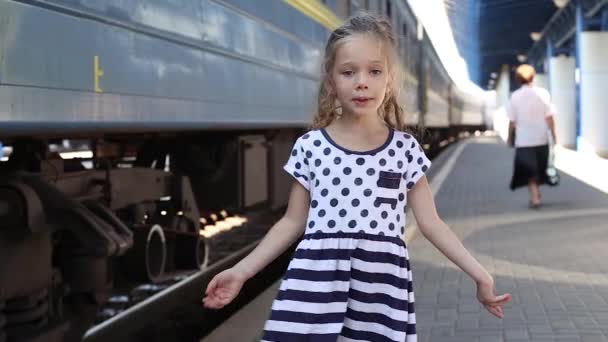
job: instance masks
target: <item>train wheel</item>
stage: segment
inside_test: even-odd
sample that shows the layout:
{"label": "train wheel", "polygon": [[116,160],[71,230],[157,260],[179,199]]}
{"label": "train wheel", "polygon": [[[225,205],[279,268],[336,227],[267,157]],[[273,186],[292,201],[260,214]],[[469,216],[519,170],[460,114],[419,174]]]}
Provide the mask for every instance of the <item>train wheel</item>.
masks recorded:
{"label": "train wheel", "polygon": [[123,270],[125,277],[132,281],[139,282],[151,282],[156,283],[163,280],[166,267],[167,257],[167,243],[164,231],[160,225],[151,225],[153,226],[140,227],[134,228],[134,246],[124,255],[124,263],[119,263],[124,267]]}

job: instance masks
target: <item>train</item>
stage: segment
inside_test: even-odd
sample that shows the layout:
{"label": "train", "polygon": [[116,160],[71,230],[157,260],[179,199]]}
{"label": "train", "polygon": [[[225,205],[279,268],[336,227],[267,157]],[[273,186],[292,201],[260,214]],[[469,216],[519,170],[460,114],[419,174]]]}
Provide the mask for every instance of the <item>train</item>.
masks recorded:
{"label": "train", "polygon": [[219,0],[0,0],[0,140],[2,147],[0,166],[0,341],[79,341],[97,324],[101,308],[110,300],[113,289],[143,283],[155,284],[210,268],[212,240],[249,220],[249,213],[285,208],[290,180],[281,170],[295,139],[309,128],[316,103],[324,44],[330,32],[345,18],[362,10],[385,16],[393,23],[404,73],[402,103],[406,113],[405,122],[415,130],[428,153],[435,153],[448,141],[453,141],[467,132],[485,129],[483,100],[459,88],[449,76],[425,30],[406,0],[287,0],[283,1]]}

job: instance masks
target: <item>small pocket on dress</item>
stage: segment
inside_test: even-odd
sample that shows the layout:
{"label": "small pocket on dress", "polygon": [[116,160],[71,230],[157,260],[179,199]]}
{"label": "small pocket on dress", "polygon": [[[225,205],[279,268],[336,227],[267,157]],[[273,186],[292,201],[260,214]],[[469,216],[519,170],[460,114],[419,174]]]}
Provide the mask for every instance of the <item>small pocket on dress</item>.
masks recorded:
{"label": "small pocket on dress", "polygon": [[378,207],[385,203],[390,205],[392,209],[396,209],[400,188],[400,184],[403,173],[391,171],[380,171],[378,175],[377,186],[377,196],[374,203],[375,206]]}
{"label": "small pocket on dress", "polygon": [[379,188],[394,189],[399,189],[402,173],[398,172],[386,171],[380,171],[378,179],[377,184]]}

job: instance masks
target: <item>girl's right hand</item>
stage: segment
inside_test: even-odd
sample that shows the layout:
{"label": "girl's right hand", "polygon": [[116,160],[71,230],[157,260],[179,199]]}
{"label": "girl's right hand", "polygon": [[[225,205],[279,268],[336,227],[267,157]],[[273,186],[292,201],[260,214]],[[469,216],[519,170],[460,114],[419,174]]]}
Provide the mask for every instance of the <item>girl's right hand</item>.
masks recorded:
{"label": "girl's right hand", "polygon": [[504,317],[502,306],[511,300],[511,294],[505,294],[498,296],[495,293],[494,284],[494,280],[484,283],[477,283],[477,298],[481,303],[488,311],[500,319]]}
{"label": "girl's right hand", "polygon": [[205,307],[213,309],[219,309],[230,303],[239,293],[246,279],[243,275],[232,268],[230,268],[219,273],[214,277],[208,285],[203,299],[203,303]]}

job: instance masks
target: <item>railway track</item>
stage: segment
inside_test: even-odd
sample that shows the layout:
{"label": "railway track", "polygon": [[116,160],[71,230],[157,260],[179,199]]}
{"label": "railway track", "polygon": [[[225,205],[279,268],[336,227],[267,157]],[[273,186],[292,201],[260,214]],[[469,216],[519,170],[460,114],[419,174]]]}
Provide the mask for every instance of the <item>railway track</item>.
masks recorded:
{"label": "railway track", "polygon": [[119,341],[198,341],[228,318],[233,313],[246,304],[271,284],[281,277],[286,267],[294,245],[274,262],[248,282],[237,299],[222,310],[209,310],[202,307],[201,302],[203,290],[208,282],[219,272],[234,265],[251,251],[256,246],[273,224],[282,215],[282,210],[272,212],[262,212],[247,214],[247,222],[239,227],[215,235],[207,239],[208,257],[209,262],[202,270],[183,273],[160,282],[140,284],[129,289],[122,288],[114,290],[106,305],[98,312],[96,325],[89,329],[84,338],[84,342]]}

